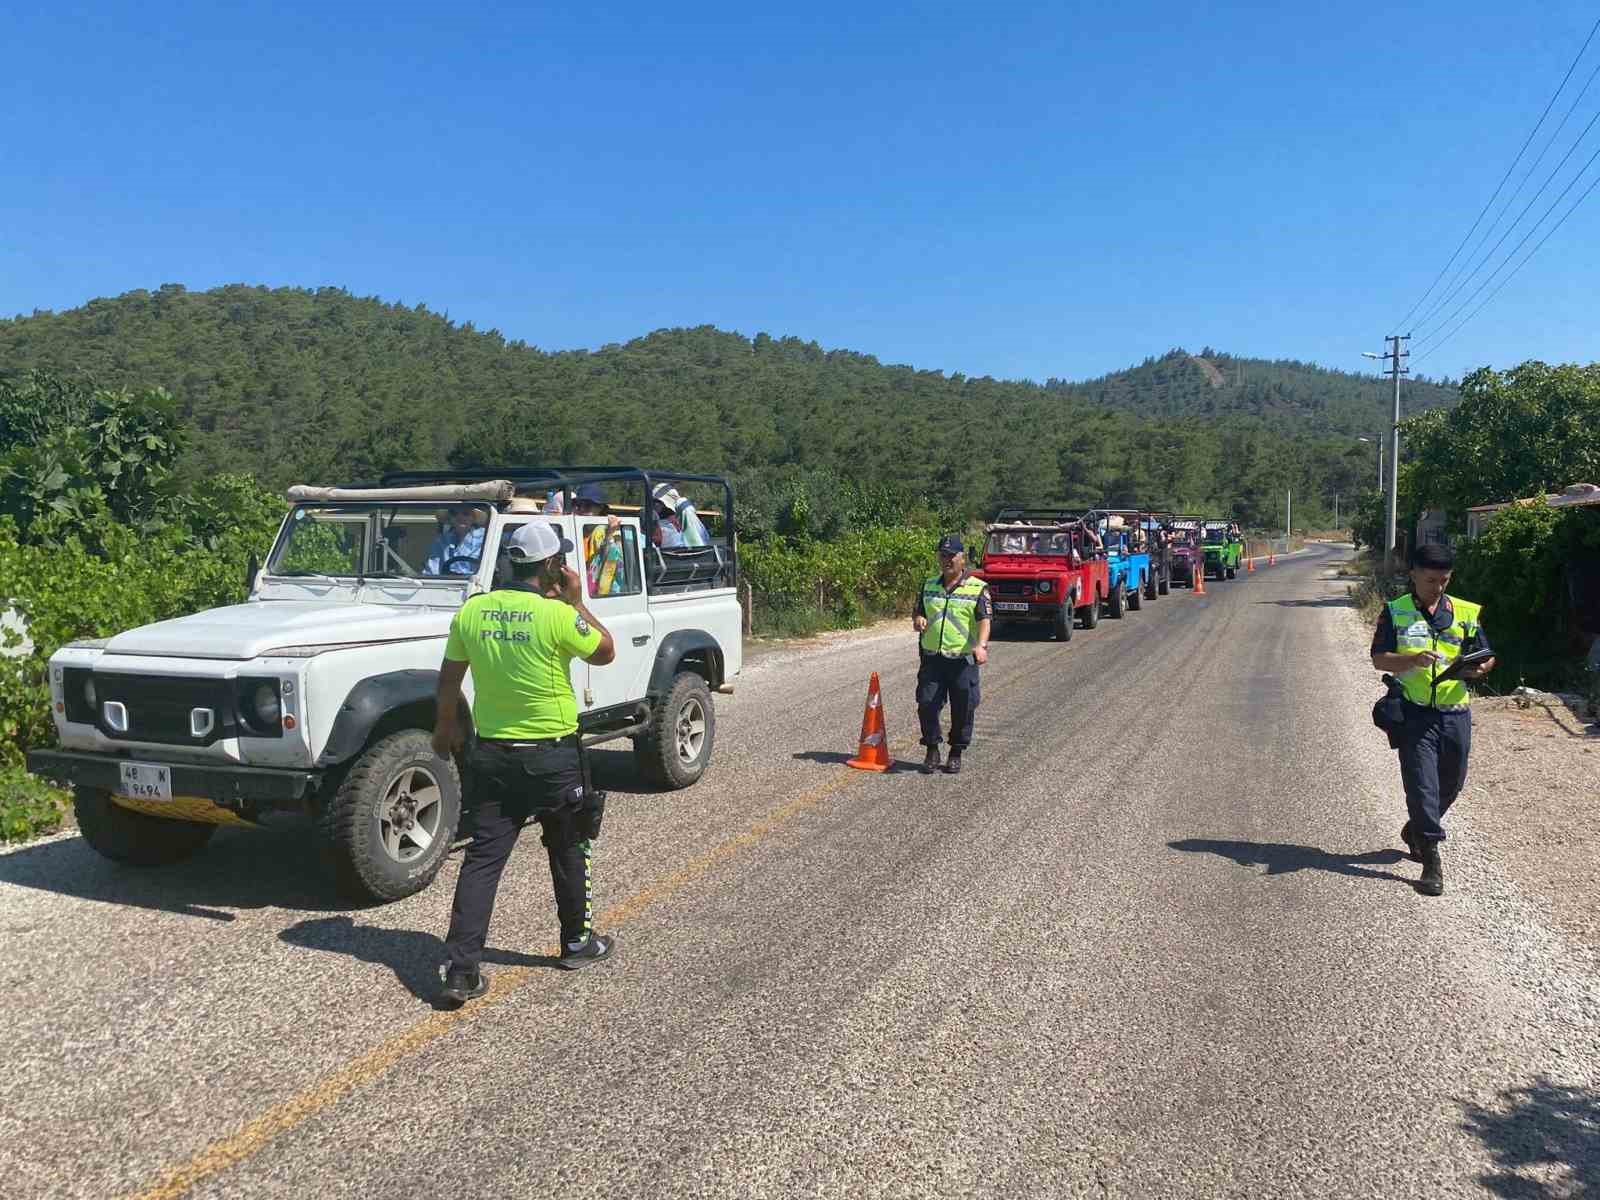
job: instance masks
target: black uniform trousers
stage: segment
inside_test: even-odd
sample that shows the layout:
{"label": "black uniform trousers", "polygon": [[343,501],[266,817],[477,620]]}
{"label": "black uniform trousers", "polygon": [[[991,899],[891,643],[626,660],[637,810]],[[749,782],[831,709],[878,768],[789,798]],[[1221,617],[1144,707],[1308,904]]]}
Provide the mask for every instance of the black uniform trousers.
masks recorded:
{"label": "black uniform trousers", "polygon": [[978,665],[969,657],[955,658],[924,654],[921,659],[916,694],[922,744],[931,748],[941,745],[940,715],[948,697],[951,714],[950,744],[952,751],[962,750],[971,744],[974,716],[980,697]]}
{"label": "black uniform trousers", "polygon": [[1443,711],[1404,702],[1405,725],[1396,732],[1403,785],[1413,837],[1426,841],[1441,842],[1446,836],[1441,821],[1458,796],[1466,780],[1472,727],[1470,710]]}
{"label": "black uniform trousers", "polygon": [[532,819],[540,824],[549,861],[563,945],[584,942],[592,929],[592,859],[590,839],[596,831],[593,809],[588,808],[576,735],[545,742],[476,742],[468,753],[464,778],[465,806],[475,817],[472,836],[459,873],[446,943],[449,967],[470,971],[480,963],[501,875],[525,825]]}

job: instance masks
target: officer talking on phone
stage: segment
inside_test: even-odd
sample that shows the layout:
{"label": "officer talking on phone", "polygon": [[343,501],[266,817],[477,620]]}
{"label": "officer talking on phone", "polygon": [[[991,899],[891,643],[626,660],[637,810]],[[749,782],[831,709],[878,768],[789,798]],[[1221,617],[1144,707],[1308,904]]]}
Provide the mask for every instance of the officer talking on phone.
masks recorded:
{"label": "officer talking on phone", "polygon": [[612,662],[615,652],[612,636],[584,605],[581,578],[564,560],[574,547],[548,522],[535,519],[509,534],[505,547],[513,582],[468,599],[452,621],[440,673],[433,751],[446,757],[465,743],[458,717],[462,681],[470,670],[474,687],[472,714],[476,737],[466,754],[463,775],[464,796],[476,811],[476,823],[459,874],[446,943],[448,958],[442,997],[458,1005],[488,990],[480,964],[499,881],[524,824],[533,819],[541,826],[553,881],[561,937],[560,966],[573,970],[608,956],[614,940],[592,930],[592,841],[599,833],[604,798],[586,788],[579,747],[576,700],[569,680],[573,657],[598,667]]}

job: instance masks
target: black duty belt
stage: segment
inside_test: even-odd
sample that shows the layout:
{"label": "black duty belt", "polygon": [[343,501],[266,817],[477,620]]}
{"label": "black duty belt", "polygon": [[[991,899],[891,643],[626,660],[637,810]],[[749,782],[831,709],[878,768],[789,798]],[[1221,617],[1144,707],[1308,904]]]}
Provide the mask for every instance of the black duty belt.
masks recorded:
{"label": "black duty belt", "polygon": [[579,737],[575,732],[561,737],[542,739],[514,739],[478,738],[479,744],[508,749],[528,749],[553,748],[569,744],[576,745]]}

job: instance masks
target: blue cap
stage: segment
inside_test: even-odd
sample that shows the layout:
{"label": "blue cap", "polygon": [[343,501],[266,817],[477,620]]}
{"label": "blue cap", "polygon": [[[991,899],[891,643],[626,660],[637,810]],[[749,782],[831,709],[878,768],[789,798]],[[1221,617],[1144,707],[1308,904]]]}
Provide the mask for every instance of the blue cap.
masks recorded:
{"label": "blue cap", "polygon": [[952,534],[943,535],[937,547],[937,552],[941,554],[957,554],[964,553],[964,544],[962,538],[957,534]]}
{"label": "blue cap", "polygon": [[580,486],[574,493],[574,500],[602,504],[606,503],[600,484],[591,482]]}

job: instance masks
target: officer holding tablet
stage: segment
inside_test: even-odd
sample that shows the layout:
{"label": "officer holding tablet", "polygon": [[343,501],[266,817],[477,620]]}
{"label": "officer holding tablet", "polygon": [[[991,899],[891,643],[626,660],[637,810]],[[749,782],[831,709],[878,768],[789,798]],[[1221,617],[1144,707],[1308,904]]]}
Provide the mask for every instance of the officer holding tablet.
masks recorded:
{"label": "officer holding tablet", "polygon": [[1404,722],[1392,733],[1398,749],[1409,818],[1400,837],[1423,870],[1417,889],[1427,895],[1441,895],[1444,888],[1440,846],[1446,836],[1441,821],[1461,791],[1466,779],[1472,727],[1467,680],[1480,678],[1495,665],[1476,603],[1446,594],[1455,560],[1449,546],[1431,544],[1415,547],[1410,560],[1411,592],[1390,602],[1381,614],[1370,650],[1373,668],[1391,674],[1403,695]]}

